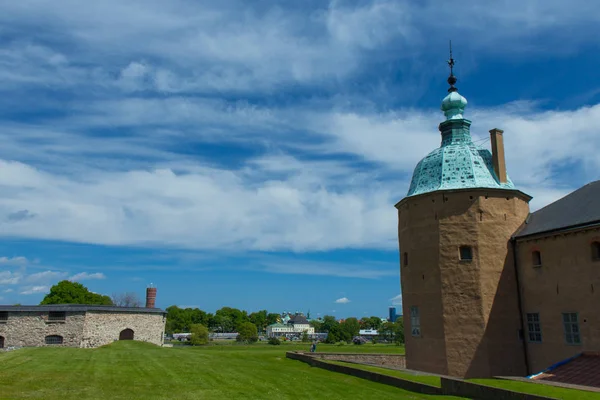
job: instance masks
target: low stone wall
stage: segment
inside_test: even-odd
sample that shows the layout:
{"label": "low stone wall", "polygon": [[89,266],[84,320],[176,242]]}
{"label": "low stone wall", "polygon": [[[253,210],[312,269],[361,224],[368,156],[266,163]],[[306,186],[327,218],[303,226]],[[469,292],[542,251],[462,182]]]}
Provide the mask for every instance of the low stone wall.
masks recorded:
{"label": "low stone wall", "polygon": [[[314,367],[322,368],[333,372],[337,372],[380,383],[423,394],[456,396],[473,399],[490,400],[558,400],[552,398],[516,392],[470,382],[460,379],[450,377],[440,376],[441,387],[433,386],[400,378],[364,370],[350,366],[346,366],[329,363],[325,360],[342,361],[339,356],[349,359],[355,358],[351,362],[356,362],[363,356],[368,360],[373,360],[372,355],[328,353],[318,353],[286,352],[286,358],[302,361]],[[393,357],[396,355],[387,355]]]}
{"label": "low stone wall", "polygon": [[310,353],[306,355],[323,360],[341,361],[346,362],[372,365],[376,366],[391,367],[395,369],[405,369],[406,367],[404,355],[396,354],[359,354],[337,353]]}
{"label": "low stone wall", "polygon": [[[346,366],[328,363],[315,356],[307,354],[294,352],[287,352],[285,357],[292,359],[299,360],[307,363],[312,366],[322,368],[333,372],[337,372],[388,385],[393,386],[417,393],[437,395],[441,394],[441,389],[437,387],[390,376]],[[327,355],[322,352],[319,356]]]}

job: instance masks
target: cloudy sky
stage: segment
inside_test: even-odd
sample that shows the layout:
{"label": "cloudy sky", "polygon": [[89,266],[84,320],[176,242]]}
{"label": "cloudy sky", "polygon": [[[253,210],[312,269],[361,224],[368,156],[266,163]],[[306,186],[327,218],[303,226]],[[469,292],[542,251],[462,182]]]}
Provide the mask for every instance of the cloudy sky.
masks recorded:
{"label": "cloudy sky", "polygon": [[344,316],[385,315],[388,306],[400,300],[395,203],[404,197],[415,163],[439,145],[440,100],[446,95],[448,40],[453,39],[458,89],[469,101],[466,117],[472,120],[472,135],[484,147],[489,147],[488,129],[504,128],[509,175],[519,188],[533,196],[534,210],[599,177],[600,163],[600,3],[591,1],[463,1],[458,8],[453,2],[396,0],[216,1],[103,0],[98,2],[21,0],[1,2],[0,16],[0,303],[37,304],[51,285],[62,279],[81,281],[93,291],[108,294],[135,291],[141,298],[148,283],[158,286],[158,306],[196,306],[211,312],[225,305],[250,310],[297,311]]}

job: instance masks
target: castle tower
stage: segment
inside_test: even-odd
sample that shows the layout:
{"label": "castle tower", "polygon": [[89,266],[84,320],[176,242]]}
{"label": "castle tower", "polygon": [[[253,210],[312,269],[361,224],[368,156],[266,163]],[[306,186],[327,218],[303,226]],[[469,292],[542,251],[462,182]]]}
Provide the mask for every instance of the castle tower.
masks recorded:
{"label": "castle tower", "polygon": [[439,125],[442,145],[419,162],[415,169],[407,196],[397,204],[401,273],[407,368],[460,377],[487,377],[497,375],[526,375],[526,368],[519,298],[510,238],[528,216],[531,197],[517,190],[506,173],[504,161],[503,132],[496,129],[490,131],[493,153],[473,144],[470,133],[471,122],[462,116],[468,101],[454,87],[456,80],[452,70],[454,63],[451,55],[450,61],[449,94],[443,99],[441,108],[447,119]]}

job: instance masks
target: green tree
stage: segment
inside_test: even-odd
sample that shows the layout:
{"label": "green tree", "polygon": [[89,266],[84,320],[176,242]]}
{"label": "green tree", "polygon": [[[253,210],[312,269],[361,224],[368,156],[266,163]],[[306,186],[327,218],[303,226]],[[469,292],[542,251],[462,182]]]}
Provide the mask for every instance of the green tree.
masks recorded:
{"label": "green tree", "polygon": [[206,345],[209,341],[209,332],[207,327],[201,324],[192,324],[190,330],[191,335],[190,342],[193,345]]}
{"label": "green tree", "polygon": [[394,324],[395,325],[394,330],[394,341],[397,345],[404,344],[405,342],[404,327],[403,320],[402,318],[398,318]]}
{"label": "green tree", "polygon": [[317,333],[323,332],[323,323],[319,320],[311,320],[309,323],[310,326],[313,327],[315,332],[319,332]]}
{"label": "green tree", "polygon": [[50,292],[44,297],[40,304],[41,305],[58,304],[75,304],[98,305],[114,305],[110,297],[90,292],[85,286],[80,283],[63,280],[50,288]]}
{"label": "green tree", "polygon": [[344,332],[344,336],[350,339],[348,340],[352,340],[351,339],[359,334],[360,327],[360,323],[359,322],[356,318],[353,317],[347,318],[344,322],[340,324],[342,329]]}
{"label": "green tree", "polygon": [[267,310],[259,310],[261,311],[251,313],[248,317],[250,322],[254,323],[257,327],[257,329],[261,332],[265,331],[267,324],[267,316],[268,314]]}
{"label": "green tree", "polygon": [[253,343],[258,341],[258,334],[257,330],[256,325],[250,322],[244,322],[239,325],[238,330],[238,334],[236,338],[237,341],[247,343]]}
{"label": "green tree", "polygon": [[217,321],[223,332],[234,332],[241,324],[245,322],[249,322],[247,312],[235,308],[227,307],[223,307],[215,312],[215,320]]}
{"label": "green tree", "polygon": [[271,325],[276,323],[280,317],[280,315],[276,313],[268,313],[266,319],[266,323],[267,325]]}

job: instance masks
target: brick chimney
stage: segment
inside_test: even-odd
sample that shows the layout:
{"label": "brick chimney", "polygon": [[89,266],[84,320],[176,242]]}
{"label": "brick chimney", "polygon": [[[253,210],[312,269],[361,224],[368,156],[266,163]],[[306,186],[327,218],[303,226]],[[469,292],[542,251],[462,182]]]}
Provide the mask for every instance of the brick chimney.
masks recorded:
{"label": "brick chimney", "polygon": [[507,177],[505,161],[503,138],[503,131],[499,129],[495,128],[489,131],[490,135],[492,150],[492,157],[494,170],[498,178],[500,183],[507,183]]}
{"label": "brick chimney", "polygon": [[148,287],[146,291],[146,308],[155,308],[155,303],[157,291],[157,288],[153,287]]}

